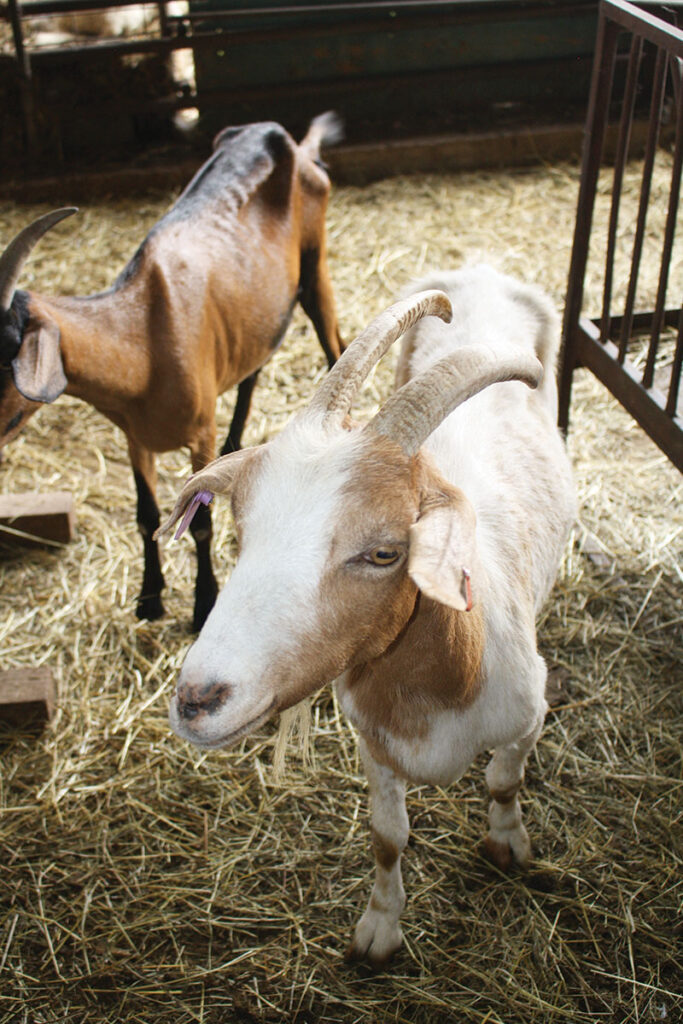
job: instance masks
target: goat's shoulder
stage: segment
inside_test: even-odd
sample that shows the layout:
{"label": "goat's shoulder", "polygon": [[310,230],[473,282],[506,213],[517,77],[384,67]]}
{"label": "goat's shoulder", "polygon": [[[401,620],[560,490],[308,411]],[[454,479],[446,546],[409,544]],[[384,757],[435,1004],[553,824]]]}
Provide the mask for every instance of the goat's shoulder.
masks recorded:
{"label": "goat's shoulder", "polygon": [[447,270],[431,274],[411,286],[410,292],[426,289],[440,289],[449,296],[455,312],[451,325],[434,320],[422,320],[404,336],[403,349],[399,365],[399,384],[428,367],[460,346],[478,344],[507,348],[511,345],[533,350],[543,365],[547,379],[553,377],[559,338],[559,318],[549,297],[539,287],[521,282],[484,263],[451,271]]}

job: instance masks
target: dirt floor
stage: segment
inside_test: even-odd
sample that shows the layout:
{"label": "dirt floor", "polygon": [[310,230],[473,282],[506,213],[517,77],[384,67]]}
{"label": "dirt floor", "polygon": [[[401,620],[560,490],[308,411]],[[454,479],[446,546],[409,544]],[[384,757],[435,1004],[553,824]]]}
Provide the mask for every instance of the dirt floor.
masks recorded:
{"label": "dirt floor", "polygon": [[[481,761],[449,790],[411,786],[407,803],[413,832],[404,858],[406,946],[382,975],[345,963],[342,954],[371,888],[373,865],[363,776],[354,737],[328,688],[314,701],[309,764],[293,738],[282,778],[271,767],[275,724],[230,751],[202,752],[178,740],[167,724],[168,700],[188,643],[195,556],[190,538],[164,546],[166,617],[155,623],[137,622],[134,612],[142,565],[132,480],[122,436],[93,409],[66,397],[41,411],[3,455],[0,492],[69,490],[76,504],[77,536],[63,549],[0,552],[0,668],[49,665],[59,682],[58,708],[52,724],[40,735],[0,725],[0,1023],[176,1024],[242,1022],[576,1024],[676,1021],[683,1015],[680,963],[682,626],[683,485],[680,476],[596,381],[578,374],[569,442],[580,500],[580,516],[539,631],[540,649],[558,672],[559,695],[527,772],[522,805],[536,855],[530,872],[503,876],[481,856],[487,804]],[[330,263],[344,335],[350,339],[416,275],[480,258],[544,287],[562,309],[578,183],[577,168],[564,164],[515,173],[423,175],[334,190],[329,213]],[[166,192],[94,202],[46,236],[24,272],[22,287],[85,294],[106,287],[174,196]],[[259,382],[244,443],[258,444],[279,430],[324,375],[323,357],[307,319],[299,314]],[[185,453],[160,458],[160,502],[166,511],[190,467]],[[394,354],[368,380],[358,402],[359,417],[369,416],[390,388]],[[223,579],[233,560],[232,527],[226,503],[214,512],[216,564]],[[0,241],[4,242],[45,207],[0,203]],[[648,244],[659,245],[670,162],[663,156],[656,181]],[[630,169],[620,249],[628,259],[639,174]],[[679,240],[672,265],[672,295],[683,291],[683,251]],[[220,432],[226,432],[234,395],[220,399]],[[587,303],[596,309],[601,278],[591,270]],[[640,305],[651,303],[655,282],[644,280]]]}

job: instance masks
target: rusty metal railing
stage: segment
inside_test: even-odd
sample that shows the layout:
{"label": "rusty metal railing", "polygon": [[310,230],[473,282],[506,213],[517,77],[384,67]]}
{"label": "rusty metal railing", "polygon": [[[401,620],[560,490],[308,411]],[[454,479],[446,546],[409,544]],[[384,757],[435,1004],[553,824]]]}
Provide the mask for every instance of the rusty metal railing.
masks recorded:
{"label": "rusty metal railing", "polygon": [[[676,25],[644,12],[624,0],[603,0],[600,7],[595,59],[586,126],[580,188],[565,310],[559,383],[560,397],[559,422],[564,431],[568,428],[573,372],[577,366],[586,366],[605,385],[674,464],[683,472],[683,422],[680,384],[683,361],[683,304],[666,309],[670,265],[678,216],[683,158],[683,32]],[[655,158],[658,144],[667,82],[672,83],[675,136],[665,227],[661,243],[658,282],[654,310],[636,312],[635,305]],[[613,288],[617,238],[617,226],[637,91],[646,86],[650,95],[649,118],[629,276],[623,305],[617,313],[614,309]],[[583,297],[597,187],[610,111],[616,105],[620,110],[607,239],[601,316],[592,319],[582,314]],[[677,331],[672,358],[663,383],[661,374],[655,374],[664,329]],[[650,335],[644,358],[638,366],[630,357],[635,336]],[[615,89],[615,65],[619,53],[627,63],[625,73]],[[653,59],[642,60],[646,46]],[[649,81],[642,82],[645,68]],[[679,293],[683,301],[683,281]]]}

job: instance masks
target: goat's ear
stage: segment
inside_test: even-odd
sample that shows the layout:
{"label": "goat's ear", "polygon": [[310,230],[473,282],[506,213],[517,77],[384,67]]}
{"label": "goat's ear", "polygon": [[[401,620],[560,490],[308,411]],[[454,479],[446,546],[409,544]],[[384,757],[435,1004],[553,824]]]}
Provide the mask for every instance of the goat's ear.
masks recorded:
{"label": "goat's ear", "polygon": [[451,487],[439,493],[438,498],[427,501],[420,517],[410,530],[408,572],[421,591],[428,597],[458,610],[470,611],[476,595],[478,565],[475,536],[475,513],[470,503],[460,490]]}
{"label": "goat's ear", "polygon": [[198,502],[208,504],[215,494],[230,494],[236,475],[247,464],[262,455],[265,445],[255,448],[242,449],[220,457],[192,475],[185,483],[176,501],[173,511],[166,521],[157,529],[154,535],[155,540],[171,531],[177,521],[182,520],[177,537],[185,529],[195,511]]}
{"label": "goat's ear", "polygon": [[18,391],[26,398],[33,401],[45,403],[53,402],[65,389],[67,385],[60,349],[60,332],[57,324],[48,320],[26,328],[19,350],[11,365],[15,385]]}

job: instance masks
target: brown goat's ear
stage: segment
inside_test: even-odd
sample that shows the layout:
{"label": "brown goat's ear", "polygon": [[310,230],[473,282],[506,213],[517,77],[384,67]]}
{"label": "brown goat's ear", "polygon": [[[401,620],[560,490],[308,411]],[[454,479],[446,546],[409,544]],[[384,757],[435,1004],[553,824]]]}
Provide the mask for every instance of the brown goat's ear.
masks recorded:
{"label": "brown goat's ear", "polygon": [[450,488],[438,495],[438,500],[429,501],[420,517],[410,530],[408,572],[423,593],[434,600],[458,610],[469,611],[473,605],[473,587],[476,594],[477,561],[475,531],[475,512],[464,494],[456,488]]}
{"label": "brown goat's ear", "polygon": [[65,389],[68,383],[64,370],[60,347],[60,333],[58,325],[51,321],[44,321],[34,326],[29,326],[24,334],[19,351],[11,364],[15,386],[24,397],[33,401],[45,403],[53,402]]}

